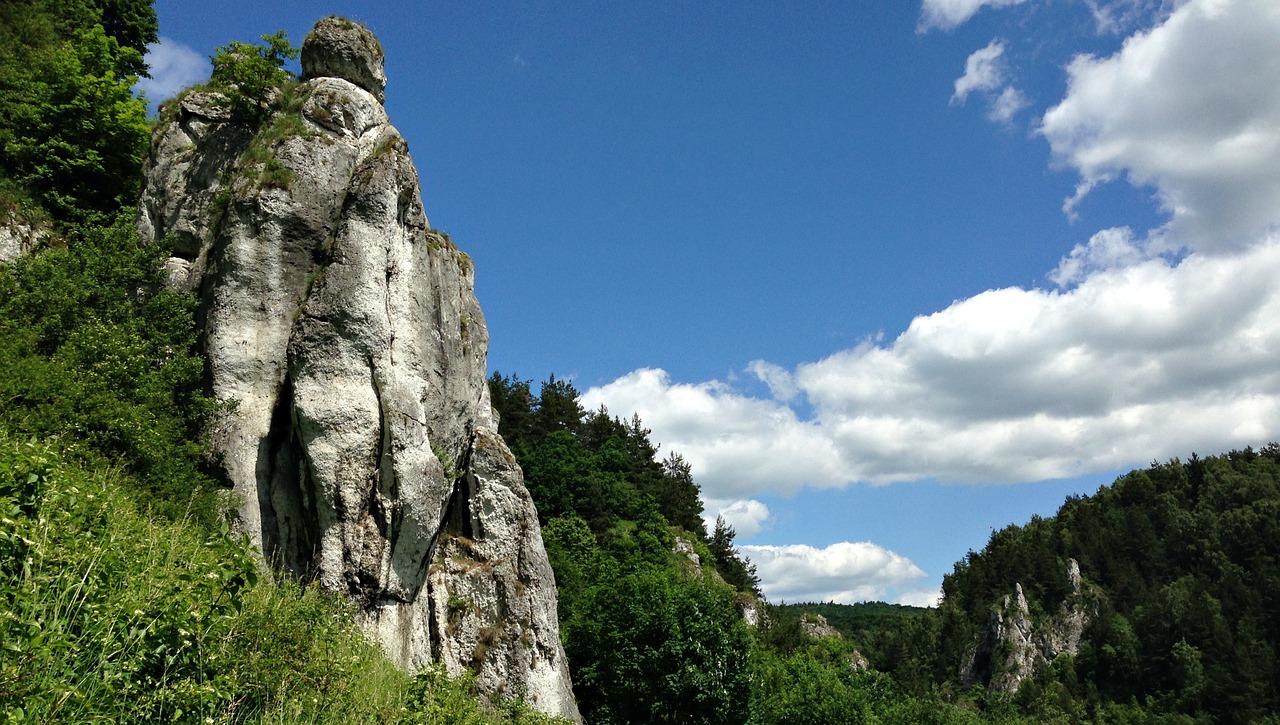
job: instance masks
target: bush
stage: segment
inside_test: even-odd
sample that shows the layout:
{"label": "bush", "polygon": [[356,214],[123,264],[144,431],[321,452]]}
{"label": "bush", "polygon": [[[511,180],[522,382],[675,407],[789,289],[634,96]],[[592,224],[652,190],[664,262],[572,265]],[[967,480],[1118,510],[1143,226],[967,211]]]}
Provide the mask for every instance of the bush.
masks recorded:
{"label": "bush", "polygon": [[237,41],[221,46],[211,58],[213,66],[211,83],[227,88],[235,110],[249,120],[261,120],[269,114],[272,92],[295,76],[283,69],[286,61],[298,58],[300,50],[289,43],[285,31],[281,30],[275,34],[260,36],[266,45],[259,45]]}
{"label": "bush", "polygon": [[129,210],[123,210],[109,227],[71,227],[69,246],[28,257],[0,268],[0,405],[0,425],[21,436],[62,435],[85,444],[74,449],[81,455],[98,455],[118,463],[138,476],[128,479],[146,489],[152,507],[173,518],[192,515],[212,523],[217,517],[212,481],[200,473],[197,438],[215,407],[202,390],[203,360],[195,354],[194,298],[164,289],[162,279],[163,245],[140,246]]}

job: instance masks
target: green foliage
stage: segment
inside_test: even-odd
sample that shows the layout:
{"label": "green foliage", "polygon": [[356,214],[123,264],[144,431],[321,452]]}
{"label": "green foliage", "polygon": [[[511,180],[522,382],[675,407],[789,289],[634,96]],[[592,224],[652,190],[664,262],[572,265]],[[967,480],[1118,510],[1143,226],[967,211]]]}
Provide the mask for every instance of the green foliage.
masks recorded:
{"label": "green foliage", "polygon": [[[83,444],[83,455],[95,454],[119,463],[138,476],[156,510],[175,518],[187,515],[192,495],[209,495],[212,483],[199,472],[196,438],[215,407],[201,391],[203,361],[191,353],[194,345],[194,299],[163,289],[161,264],[166,252],[160,244],[147,248],[139,246],[130,210],[124,210],[110,227],[70,227],[68,246],[25,258],[0,269],[0,424],[24,437],[62,435]],[[193,515],[214,517],[211,502],[195,506]]]}
{"label": "green foliage", "polygon": [[722,517],[717,517],[714,530],[708,542],[710,552],[714,558],[717,569],[729,584],[742,591],[759,592],[759,581],[754,565],[740,556],[733,543],[736,533],[733,528],[726,523]]}
{"label": "green foliage", "polygon": [[211,81],[214,85],[227,89],[235,110],[248,120],[261,120],[269,115],[273,94],[294,76],[283,68],[287,61],[298,57],[300,51],[289,43],[285,31],[281,30],[272,35],[261,35],[262,45],[235,41],[219,47],[211,59],[213,66]]}
{"label": "green foliage", "polygon": [[17,440],[0,430],[0,689],[0,717],[10,722],[406,723],[545,723],[551,721],[518,701],[481,706],[469,679],[451,680],[435,669],[411,677],[399,671],[352,626],[348,606],[312,586],[258,581],[256,562],[246,543],[187,521],[161,521],[139,513],[128,491],[134,488],[123,471],[88,465],[55,443]]}
{"label": "green foliage", "polygon": [[[569,526],[563,533],[577,529],[577,550],[557,553],[555,561],[571,560],[590,576],[590,583],[573,581],[568,606],[572,608],[562,623],[562,633],[574,676],[575,693],[589,722],[739,723],[745,720],[749,684],[747,661],[749,637],[735,607],[733,590],[705,578],[682,572],[679,568],[652,563],[627,571],[627,558],[586,549],[585,526]],[[661,551],[662,542],[651,542],[649,552]]]}
{"label": "green foliage", "polygon": [[86,0],[38,0],[34,2],[0,4],[0,127],[0,158],[4,176],[60,221],[83,221],[108,213],[137,197],[141,179],[141,160],[146,151],[149,135],[144,101],[133,96],[131,87],[138,74],[146,73],[140,50],[155,39],[155,15],[148,1],[90,2]]}
{"label": "green foliage", "polygon": [[1210,720],[1220,722],[1253,722],[1280,711],[1280,629],[1276,627],[1275,602],[1280,601],[1280,448],[1273,444],[1258,452],[1248,449],[1210,458],[1160,464],[1128,474],[1090,497],[1069,498],[1054,517],[995,532],[983,552],[969,554],[945,580],[938,638],[915,643],[916,650],[897,659],[934,672],[937,682],[971,644],[991,605],[1020,581],[1035,615],[1055,609],[1068,590],[1064,572],[1068,556],[1077,560],[1099,608],[1077,655],[1038,677],[1008,705],[1038,716],[1084,711],[1094,718]]}
{"label": "green foliage", "polygon": [[541,522],[569,513],[583,517],[599,535],[619,520],[633,520],[652,503],[668,522],[705,540],[700,491],[685,460],[674,452],[662,461],[657,460],[657,450],[638,416],[626,421],[611,417],[606,409],[587,413],[578,402],[578,393],[569,382],[550,377],[535,399],[529,382],[495,373],[489,379],[491,399],[500,416],[500,431],[521,463],[530,492],[538,506]]}

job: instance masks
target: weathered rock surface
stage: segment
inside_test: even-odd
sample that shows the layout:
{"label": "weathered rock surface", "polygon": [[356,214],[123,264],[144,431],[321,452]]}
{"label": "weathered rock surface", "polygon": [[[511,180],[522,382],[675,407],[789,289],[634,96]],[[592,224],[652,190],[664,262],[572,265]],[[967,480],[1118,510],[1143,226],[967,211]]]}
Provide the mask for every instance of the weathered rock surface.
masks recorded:
{"label": "weathered rock surface", "polygon": [[6,220],[0,215],[0,263],[8,262],[23,256],[36,248],[51,234],[50,230],[39,224],[14,217]]}
{"label": "weathered rock surface", "polygon": [[831,626],[823,615],[806,613],[801,617],[799,625],[802,633],[806,636],[814,638],[838,638],[843,637],[838,630]]}
{"label": "weathered rock surface", "polygon": [[[800,631],[804,636],[815,639],[843,639],[842,633],[834,627],[830,625],[824,616],[819,614],[806,613],[801,616],[799,623]],[[848,664],[854,671],[866,671],[871,669],[870,661],[857,650],[852,650],[848,655]]]}
{"label": "weathered rock surface", "polygon": [[1028,604],[1020,584],[1016,583],[1013,596],[1006,595],[990,613],[987,625],[961,667],[960,678],[963,685],[982,684],[992,691],[1016,692],[1023,681],[1034,674],[1036,667],[1048,663],[1061,654],[1076,655],[1085,628],[1097,613],[1096,604],[1085,594],[1078,562],[1069,558],[1066,574],[1070,590],[1056,612],[1038,627],[1033,624]]}
{"label": "weathered rock surface", "polygon": [[326,77],[344,78],[374,95],[380,103],[384,101],[384,90],[386,83],[383,49],[372,33],[362,25],[337,16],[331,16],[320,20],[304,41],[302,58],[303,80]]}
{"label": "weathered rock surface", "polygon": [[428,225],[408,147],[382,110],[382,49],[365,28],[341,19],[325,18],[303,45],[305,80],[260,131],[236,120],[217,92],[187,93],[154,135],[138,223],[144,241],[173,236],[175,255],[169,263],[171,285],[200,294],[202,341],[216,398],[235,405],[213,432],[213,449],[238,505],[238,528],[249,536],[272,566],[346,595],[360,605],[359,624],[402,666],[411,670],[439,661],[454,675],[471,666],[483,693],[521,695],[543,712],[578,720],[556,618],[556,591],[534,510],[518,465],[497,432],[486,381],[487,329],[474,293],[471,260]]}

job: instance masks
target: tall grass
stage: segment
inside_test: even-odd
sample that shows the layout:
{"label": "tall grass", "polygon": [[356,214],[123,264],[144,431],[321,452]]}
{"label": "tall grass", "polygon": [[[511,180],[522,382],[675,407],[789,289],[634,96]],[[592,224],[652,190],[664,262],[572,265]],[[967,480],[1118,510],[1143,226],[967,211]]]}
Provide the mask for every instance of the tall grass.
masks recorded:
{"label": "tall grass", "polygon": [[258,579],[255,561],[245,544],[192,521],[151,517],[134,502],[125,472],[107,465],[86,465],[83,454],[69,455],[58,441],[23,441],[0,429],[0,723],[147,722],[248,723],[422,723],[546,722],[519,703],[490,708],[476,700],[467,679],[451,680],[435,669],[412,677],[398,670],[352,627],[347,605],[312,586]]}

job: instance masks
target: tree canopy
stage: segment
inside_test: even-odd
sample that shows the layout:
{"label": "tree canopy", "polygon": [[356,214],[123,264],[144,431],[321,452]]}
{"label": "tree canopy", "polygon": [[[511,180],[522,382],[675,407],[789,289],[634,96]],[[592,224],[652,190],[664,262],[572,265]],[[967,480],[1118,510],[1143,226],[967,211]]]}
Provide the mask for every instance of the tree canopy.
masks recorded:
{"label": "tree canopy", "polygon": [[150,2],[133,0],[35,0],[0,4],[0,150],[3,205],[10,216],[21,210],[23,200],[33,200],[44,213],[60,221],[80,221],[107,214],[136,200],[141,178],[141,161],[147,149],[149,133],[144,102],[134,96],[131,89],[137,77],[146,73],[145,44],[156,41],[156,17]]}

